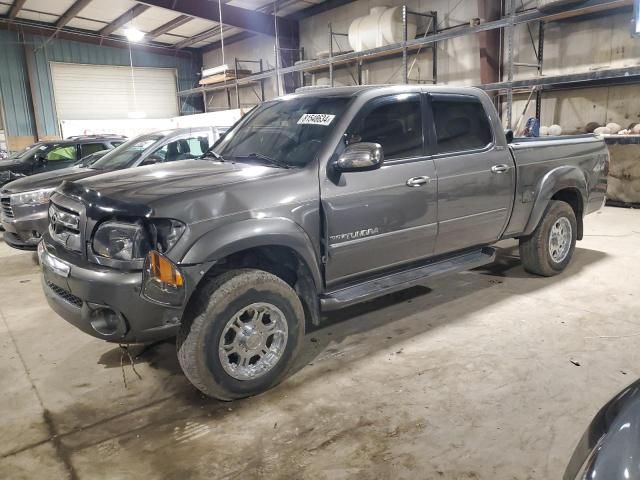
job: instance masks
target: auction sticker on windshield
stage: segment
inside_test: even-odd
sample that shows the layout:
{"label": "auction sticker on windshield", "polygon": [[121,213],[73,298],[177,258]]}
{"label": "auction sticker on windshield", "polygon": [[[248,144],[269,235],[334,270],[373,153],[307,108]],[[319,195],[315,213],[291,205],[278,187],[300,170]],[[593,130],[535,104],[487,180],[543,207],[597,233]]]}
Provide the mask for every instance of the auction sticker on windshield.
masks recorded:
{"label": "auction sticker on windshield", "polygon": [[308,113],[310,114],[305,114],[299,119],[297,123],[302,125],[306,124],[311,125],[317,125],[328,126],[332,121],[335,117],[335,115],[327,114],[314,114]]}

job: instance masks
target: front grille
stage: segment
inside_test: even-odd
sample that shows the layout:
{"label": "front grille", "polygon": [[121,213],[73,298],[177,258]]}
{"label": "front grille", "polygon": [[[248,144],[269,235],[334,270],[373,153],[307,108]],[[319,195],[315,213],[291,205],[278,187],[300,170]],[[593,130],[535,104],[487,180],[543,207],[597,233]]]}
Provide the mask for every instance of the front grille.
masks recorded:
{"label": "front grille", "polygon": [[48,210],[49,220],[49,231],[53,240],[63,245],[68,249],[77,252],[81,252],[80,217],[79,213],[51,202]]}
{"label": "front grille", "polygon": [[11,200],[9,196],[5,196],[1,198],[0,197],[0,202],[3,216],[6,218],[14,218],[14,215],[11,204]]}
{"label": "front grille", "polygon": [[83,300],[64,289],[48,281],[46,283],[49,288],[58,296],[68,303],[69,303],[79,308],[81,308],[83,304]]}

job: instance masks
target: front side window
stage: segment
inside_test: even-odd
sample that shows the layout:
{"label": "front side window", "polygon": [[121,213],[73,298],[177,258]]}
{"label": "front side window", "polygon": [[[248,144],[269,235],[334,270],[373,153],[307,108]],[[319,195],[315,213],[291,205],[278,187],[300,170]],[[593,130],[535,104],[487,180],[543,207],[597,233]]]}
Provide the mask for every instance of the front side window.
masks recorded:
{"label": "front side window", "polygon": [[200,157],[209,147],[208,136],[192,136],[178,139],[168,143],[150,155],[150,157],[154,157],[158,162],[169,162],[178,160],[193,159]]}
{"label": "front side window", "polygon": [[215,147],[215,151],[228,160],[261,162],[289,167],[302,167],[313,161],[323,143],[332,131],[349,102],[349,97],[307,97],[303,96],[263,103],[250,112],[233,130],[229,131]]}
{"label": "front side window", "polygon": [[421,103],[419,95],[412,95],[406,99],[395,99],[391,101],[387,101],[368,112],[361,118],[357,120],[354,126],[350,129],[348,139],[349,143],[364,142],[378,143],[383,147],[384,158],[388,160],[413,157],[422,155],[423,138],[422,133],[422,124]]}
{"label": "front side window", "polygon": [[200,156],[209,149],[209,140],[208,136],[204,135],[203,136],[188,138],[187,140],[190,149],[190,153],[196,157]]}
{"label": "front side window", "polygon": [[436,144],[433,149],[435,154],[439,154],[451,152],[463,152],[469,150],[483,149],[492,142],[492,130],[486,113],[481,103],[477,100],[472,98],[466,99],[442,99],[434,98],[431,102],[436,136]]}
{"label": "front side window", "polygon": [[46,160],[51,162],[62,161],[77,161],[77,150],[76,145],[66,145],[52,148],[46,155]]}

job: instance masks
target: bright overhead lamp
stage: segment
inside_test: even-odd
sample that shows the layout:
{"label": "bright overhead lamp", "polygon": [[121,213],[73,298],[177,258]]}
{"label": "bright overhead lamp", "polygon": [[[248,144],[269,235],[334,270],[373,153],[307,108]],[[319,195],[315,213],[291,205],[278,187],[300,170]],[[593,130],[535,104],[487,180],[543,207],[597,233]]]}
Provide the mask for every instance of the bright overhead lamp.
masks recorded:
{"label": "bright overhead lamp", "polygon": [[131,42],[139,42],[144,38],[145,34],[145,33],[133,27],[129,27],[124,30],[124,33],[127,39]]}

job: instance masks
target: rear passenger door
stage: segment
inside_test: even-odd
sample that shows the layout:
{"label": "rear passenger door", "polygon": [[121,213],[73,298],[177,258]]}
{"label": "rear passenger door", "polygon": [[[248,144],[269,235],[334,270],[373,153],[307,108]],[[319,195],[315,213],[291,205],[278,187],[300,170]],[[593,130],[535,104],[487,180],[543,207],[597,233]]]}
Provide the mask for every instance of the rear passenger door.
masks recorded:
{"label": "rear passenger door", "polygon": [[434,160],[438,178],[438,236],[434,253],[441,254],[477,245],[493,243],[499,238],[507,222],[514,195],[515,169],[512,158],[502,138],[502,145],[495,137],[490,119],[481,101],[476,96],[455,94],[429,94],[430,117],[429,149]]}
{"label": "rear passenger door", "polygon": [[[328,255],[325,269],[327,282],[329,286],[430,256],[434,247],[437,229],[435,171],[433,161],[425,156],[423,127],[424,121],[423,99],[421,93],[383,96],[364,105],[346,132],[344,137],[348,143],[372,142],[381,144],[384,154],[384,165],[378,170],[340,173],[338,178],[325,178],[321,185],[321,196],[327,231]],[[344,144],[337,149],[335,156],[341,152]]]}

